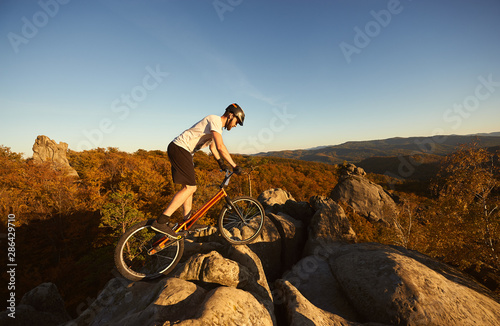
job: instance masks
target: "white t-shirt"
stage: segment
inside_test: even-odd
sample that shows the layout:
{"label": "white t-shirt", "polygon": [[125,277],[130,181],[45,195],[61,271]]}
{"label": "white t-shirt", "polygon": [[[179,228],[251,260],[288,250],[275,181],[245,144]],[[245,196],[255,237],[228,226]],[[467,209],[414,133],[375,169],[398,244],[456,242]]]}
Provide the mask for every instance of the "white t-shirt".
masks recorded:
{"label": "white t-shirt", "polygon": [[186,130],[173,140],[175,144],[185,149],[192,154],[200,149],[209,145],[213,139],[212,131],[217,132],[222,135],[222,124],[221,117],[217,115],[209,115],[204,118],[198,122],[190,128]]}

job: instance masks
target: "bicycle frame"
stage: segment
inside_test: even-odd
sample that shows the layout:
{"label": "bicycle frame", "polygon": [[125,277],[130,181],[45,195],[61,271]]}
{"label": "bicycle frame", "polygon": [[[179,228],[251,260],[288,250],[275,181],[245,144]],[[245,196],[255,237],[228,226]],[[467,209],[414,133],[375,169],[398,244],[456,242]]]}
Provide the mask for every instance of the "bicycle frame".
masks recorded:
{"label": "bicycle frame", "polygon": [[[225,198],[228,205],[232,208],[234,208],[230,200],[229,199],[224,187],[228,185],[230,179],[234,172],[225,171],[227,172],[223,181],[219,186],[220,190],[205,204],[192,215],[189,219],[185,221],[176,228],[174,230],[175,234],[183,231],[187,231],[195,224],[197,220],[204,216],[208,210],[218,203],[221,199]],[[167,235],[157,241],[153,246],[149,253],[150,255],[154,254],[166,246],[167,241],[172,240]],[[243,219],[240,212],[237,210],[235,210],[239,216]],[[177,240],[178,242],[182,236],[179,236]],[[173,240],[170,245],[176,243]]]}
{"label": "bicycle frame", "polygon": [[197,210],[195,214],[191,216],[188,220],[184,221],[175,231],[176,232],[189,230],[192,225],[194,225],[197,220],[206,214],[207,211],[215,205],[223,198],[227,197],[228,196],[224,189],[225,188],[221,188],[208,202],[199,209]]}

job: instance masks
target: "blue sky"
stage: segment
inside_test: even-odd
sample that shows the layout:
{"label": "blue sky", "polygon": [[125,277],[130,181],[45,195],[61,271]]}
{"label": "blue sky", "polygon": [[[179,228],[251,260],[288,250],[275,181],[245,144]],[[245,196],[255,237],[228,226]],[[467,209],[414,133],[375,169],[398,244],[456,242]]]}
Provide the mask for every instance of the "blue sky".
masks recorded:
{"label": "blue sky", "polygon": [[316,1],[212,0],[203,1],[127,0],[88,1],[70,0],[47,0],[33,1],[3,0],[0,4],[0,144],[29,156],[37,135],[46,135],[58,142],[63,140],[74,150],[111,146],[126,151],[164,149],[174,137],[208,114],[222,114],[228,103],[237,102],[246,112],[245,126],[224,133],[223,137],[231,153],[250,153],[338,144],[348,141],[445,134],[463,134],[500,131],[500,0],[467,1],[463,0]]}

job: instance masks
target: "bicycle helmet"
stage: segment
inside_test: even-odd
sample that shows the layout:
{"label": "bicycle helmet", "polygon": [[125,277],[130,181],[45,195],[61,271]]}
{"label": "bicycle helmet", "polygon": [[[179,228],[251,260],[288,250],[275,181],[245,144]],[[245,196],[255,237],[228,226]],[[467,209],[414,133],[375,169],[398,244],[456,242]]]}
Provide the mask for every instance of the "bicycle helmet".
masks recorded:
{"label": "bicycle helmet", "polygon": [[244,121],[245,117],[245,113],[244,112],[238,104],[234,103],[232,104],[231,104],[227,107],[225,112],[228,113],[233,113],[233,114],[238,120],[238,124],[242,126],[243,126]]}

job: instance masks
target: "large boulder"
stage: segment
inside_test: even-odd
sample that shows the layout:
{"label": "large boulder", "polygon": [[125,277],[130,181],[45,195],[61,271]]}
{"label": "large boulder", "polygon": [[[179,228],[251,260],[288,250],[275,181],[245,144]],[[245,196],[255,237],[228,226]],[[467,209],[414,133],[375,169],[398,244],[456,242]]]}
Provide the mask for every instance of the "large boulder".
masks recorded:
{"label": "large boulder", "polygon": [[75,169],[71,167],[67,158],[66,153],[68,148],[68,144],[63,142],[56,143],[55,141],[44,135],[41,135],[37,137],[32,148],[33,152],[33,160],[36,162],[48,162],[53,164],[54,168],[62,170],[69,176],[74,177],[78,177],[78,174]]}
{"label": "large boulder", "polygon": [[77,318],[65,326],[96,325],[232,325],[276,325],[273,298],[259,258],[246,246],[221,246],[217,244],[211,247],[220,251],[211,251],[205,254],[197,253],[179,265],[168,278],[161,278],[155,281],[129,282],[121,278],[112,279],[92,305]]}
{"label": "large boulder", "polygon": [[[205,300],[202,304],[195,306],[188,306],[184,309],[195,311],[195,316],[191,319],[184,320],[180,322],[175,321],[168,321],[162,325],[194,326],[217,325],[234,325],[271,326],[275,325],[273,318],[268,312],[265,306],[258,301],[253,295],[245,291],[230,287],[219,287],[209,292]],[[144,324],[130,324],[133,325],[146,325]]]}
{"label": "large boulder", "polygon": [[258,197],[258,201],[260,201],[264,208],[270,208],[274,206],[275,205],[280,205],[285,204],[286,201],[290,199],[294,200],[293,196],[287,191],[284,190],[279,188],[272,188],[274,189],[269,189],[262,192]]}
{"label": "large boulder", "polygon": [[[357,321],[361,319],[353,306],[346,299],[341,286],[332,273],[328,261],[328,251],[318,251],[316,254],[305,257],[296,264],[289,272],[284,274],[282,280],[277,280],[275,284],[277,288],[275,295],[275,303],[280,304],[284,304],[289,309],[290,302],[288,300],[298,301],[308,300],[307,305],[311,305],[315,308],[308,308],[308,310],[327,312],[334,315],[353,322]],[[294,293],[295,298],[290,298],[290,292],[299,292],[304,298],[303,300]],[[301,313],[301,311],[295,311],[295,313]],[[285,281],[290,284],[285,285]]]}
{"label": "large boulder", "polygon": [[[159,292],[156,292],[156,297],[151,301],[147,307],[137,311],[133,307],[129,307],[136,312],[120,320],[117,320],[116,325],[163,325],[166,321],[166,325],[170,325],[170,321],[179,321],[193,318],[196,314],[194,309],[185,309],[188,307],[197,307],[201,305],[207,296],[208,292],[200,286],[190,282],[175,278],[168,278]],[[107,322],[102,325],[109,325]]]}
{"label": "large boulder", "polygon": [[[306,257],[298,263],[296,268],[286,275],[286,279],[310,302],[317,307],[350,321],[368,321],[392,325],[498,325],[500,321],[500,305],[488,290],[455,269],[416,252],[410,251],[403,248],[371,243],[357,244],[345,244],[337,243],[326,245],[314,255]],[[288,293],[284,291],[284,304],[289,308]]]}
{"label": "large boulder", "polygon": [[345,246],[338,249],[330,263],[331,269],[350,301],[354,302],[361,314],[372,321],[391,324],[424,325],[496,325],[500,324],[500,304],[489,296],[489,291],[458,271],[421,254],[407,250],[401,247],[391,247],[379,244],[357,244],[349,247]]}
{"label": "large boulder", "polygon": [[[133,283],[121,278],[114,278],[109,281],[93,303],[74,320],[64,325],[67,326],[127,325],[121,321],[126,320],[142,314],[149,307],[154,304],[162,292],[169,284],[167,279],[161,279],[155,282],[137,282]],[[183,287],[187,293],[185,296],[190,298],[194,297],[193,293],[197,292],[197,296],[206,294],[205,290],[196,288],[194,289],[189,288],[188,282],[184,281]],[[150,311],[149,310],[147,315],[152,315],[157,314]],[[155,320],[156,316],[151,316],[151,321]],[[145,323],[142,325],[150,325],[153,323]],[[168,288],[172,290],[172,286]]]}
{"label": "large boulder", "polygon": [[319,196],[313,196],[310,200],[311,205],[316,211],[312,219],[308,228],[308,239],[304,251],[304,255],[308,255],[312,254],[318,245],[324,245],[325,243],[348,242],[356,242],[356,235],[342,207],[330,198]]}
{"label": "large boulder", "polygon": [[228,251],[226,256],[230,259],[247,268],[252,277],[243,288],[245,290],[251,293],[255,296],[258,297],[260,302],[264,302],[265,305],[270,307],[270,312],[274,310],[272,303],[273,299],[264,268],[258,255],[247,246],[243,245],[231,246]]}
{"label": "large boulder", "polygon": [[[285,303],[285,310],[287,325],[294,326],[312,325],[331,326],[348,326],[363,325],[370,326],[383,325],[376,323],[368,323],[362,324],[348,320],[336,314],[320,308],[316,305],[310,302],[294,285],[287,281],[283,280],[277,280],[276,283],[277,293],[280,293]],[[322,287],[327,288],[326,284]]]}
{"label": "large boulder", "polygon": [[64,306],[64,302],[60,295],[56,286],[52,283],[43,283],[26,293],[19,302],[15,310],[15,314],[10,316],[8,314],[12,312],[10,310],[0,313],[0,325],[33,325],[48,326],[57,325],[68,321],[71,319]]}
{"label": "large boulder", "polygon": [[314,212],[308,202],[297,202],[289,192],[279,188],[273,188],[262,192],[258,197],[259,200],[267,212],[276,214],[280,212],[288,215],[300,221],[307,225]]}
{"label": "large boulder", "polygon": [[395,202],[382,187],[372,182],[364,177],[365,171],[350,164],[341,170],[341,176],[338,183],[331,192],[330,197],[337,202],[344,202],[351,206],[358,213],[367,219],[371,222],[381,222],[387,225],[392,225],[397,209]]}
{"label": "large boulder", "polygon": [[184,265],[182,269],[177,273],[177,277],[190,281],[202,281],[208,283],[214,283],[227,286],[238,287],[244,287],[252,277],[249,271],[245,266],[241,265],[234,261],[225,258],[215,250],[207,254],[198,254],[191,257]]}
{"label": "large boulder", "polygon": [[278,278],[288,269],[299,260],[304,244],[306,231],[302,222],[293,218],[285,213],[280,212],[276,214],[272,213],[268,213],[261,233],[257,239],[247,246],[258,255],[261,261],[268,279],[273,281]]}

